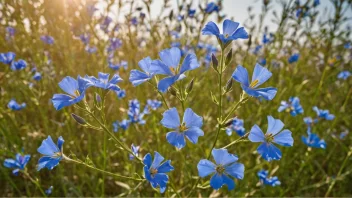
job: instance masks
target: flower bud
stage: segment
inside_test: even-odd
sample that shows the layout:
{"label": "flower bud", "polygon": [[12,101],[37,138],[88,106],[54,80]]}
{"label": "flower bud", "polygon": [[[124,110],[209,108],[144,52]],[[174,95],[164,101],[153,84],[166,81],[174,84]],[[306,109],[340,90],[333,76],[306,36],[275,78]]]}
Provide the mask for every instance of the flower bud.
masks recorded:
{"label": "flower bud", "polygon": [[71,115],[74,120],[78,123],[82,125],[86,125],[87,123],[83,118],[73,113]]}

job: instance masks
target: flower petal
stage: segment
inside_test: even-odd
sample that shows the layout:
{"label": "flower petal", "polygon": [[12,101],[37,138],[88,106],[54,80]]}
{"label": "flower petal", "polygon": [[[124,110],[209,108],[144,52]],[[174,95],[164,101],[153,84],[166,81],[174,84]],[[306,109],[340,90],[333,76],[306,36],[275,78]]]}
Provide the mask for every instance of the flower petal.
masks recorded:
{"label": "flower petal", "polygon": [[238,82],[242,84],[243,84],[248,87],[249,85],[248,73],[246,69],[246,68],[242,67],[244,66],[238,65],[233,74],[232,73],[232,78]]}
{"label": "flower petal", "polygon": [[164,157],[159,154],[159,153],[155,151],[154,154],[154,158],[153,162],[151,166],[151,168],[158,169],[159,166],[164,159]]}
{"label": "flower petal", "polygon": [[232,40],[241,39],[247,39],[249,38],[248,34],[244,28],[245,27],[240,27],[242,28],[238,28],[231,37]]}
{"label": "flower petal", "polygon": [[252,81],[250,82],[258,81],[258,83],[252,88],[255,88],[259,86],[268,80],[272,75],[272,73],[266,68],[262,66],[257,63],[256,64],[253,72]]}
{"label": "flower petal", "polygon": [[210,21],[211,22],[208,22],[202,30],[202,34],[205,35],[214,35],[218,36],[220,33],[220,32],[217,26],[214,22]]}
{"label": "flower petal", "polygon": [[153,60],[151,64],[150,71],[151,72],[154,74],[160,74],[164,75],[173,76],[173,74],[168,66],[160,60]]}
{"label": "flower petal", "polygon": [[212,155],[217,165],[221,165],[225,166],[232,163],[236,162],[238,159],[239,158],[235,155],[228,153],[227,149],[213,149],[212,151]]}
{"label": "flower petal", "polygon": [[203,160],[200,160],[197,166],[198,170],[198,173],[201,178],[205,177],[213,173],[215,173],[216,169],[215,170],[216,166],[216,165],[210,161],[205,159],[201,159]]}
{"label": "flower petal", "polygon": [[284,130],[280,133],[274,136],[274,138],[273,142],[274,142],[280,145],[285,146],[293,146],[293,143],[294,141],[292,137],[292,132],[286,129],[287,130]]}
{"label": "flower petal", "polygon": [[56,153],[60,152],[59,148],[56,145],[53,141],[50,135],[49,135],[47,139],[43,140],[41,146],[36,150],[40,153],[44,155],[51,156],[55,154]]}
{"label": "flower petal", "polygon": [[280,159],[282,155],[280,150],[277,147],[270,143],[262,143],[258,148],[257,150],[260,155],[266,160],[270,162],[270,161],[274,160],[278,160]]}
{"label": "flower petal", "polygon": [[76,80],[73,78],[69,76],[65,77],[60,83],[59,81],[59,86],[62,90],[68,94],[75,96],[76,94],[76,90],[78,90],[78,84],[77,80]]}
{"label": "flower petal", "polygon": [[167,160],[167,161],[163,163],[163,164],[159,166],[158,171],[158,173],[167,173],[173,170],[174,170],[174,168],[171,164],[171,160]]}
{"label": "flower petal", "polygon": [[198,128],[202,127],[203,123],[203,118],[200,116],[199,116],[195,113],[194,112],[191,108],[187,108],[185,111],[183,119],[183,121],[186,125],[187,128],[194,127],[198,127]]}
{"label": "flower petal", "polygon": [[148,170],[151,166],[152,162],[152,157],[150,153],[149,153],[145,155],[143,159],[143,164],[147,166],[148,168]]}
{"label": "flower petal", "polygon": [[181,74],[187,71],[192,70],[193,70],[199,67],[200,65],[197,60],[197,58],[195,54],[191,53],[192,54],[188,54],[183,61],[180,71],[180,75]]}
{"label": "flower petal", "polygon": [[173,48],[163,50],[160,52],[159,53],[160,58],[165,65],[169,67],[175,68],[175,70],[178,66],[180,62],[181,56],[181,51],[180,49],[176,47],[171,47]]}
{"label": "flower petal", "polygon": [[142,84],[142,83],[147,81],[151,78],[148,75],[138,70],[131,70],[129,80],[133,85],[134,86],[136,86]]}
{"label": "flower petal", "polygon": [[178,74],[177,76],[173,76],[165,78],[159,81],[158,86],[158,90],[164,93],[166,92],[168,88],[172,85],[178,80],[180,76]]}
{"label": "flower petal", "polygon": [[161,120],[161,124],[165,127],[171,129],[178,129],[178,128],[180,125],[180,120],[179,115],[176,108],[175,107],[168,110],[163,113],[163,119]]}
{"label": "flower petal", "polygon": [[186,144],[185,140],[184,135],[183,133],[175,132],[170,132],[166,134],[166,138],[169,143],[179,149],[183,148]]}
{"label": "flower petal", "polygon": [[251,129],[250,133],[249,134],[248,139],[252,142],[263,142],[265,141],[265,137],[264,134],[258,125],[254,125]]}
{"label": "flower petal", "polygon": [[210,182],[210,186],[216,190],[220,189],[222,186],[224,184],[222,175],[221,175],[217,173],[211,177]]}
{"label": "flower petal", "polygon": [[200,128],[196,127],[192,127],[188,129],[189,130],[184,131],[184,135],[193,143],[196,144],[198,140],[199,136],[204,136],[204,133]]}
{"label": "flower petal", "polygon": [[226,19],[223,23],[223,35],[233,36],[231,35],[235,32],[239,25],[239,23],[237,22],[231,21],[233,20]]}
{"label": "flower petal", "polygon": [[284,124],[281,120],[277,119],[275,119],[271,116],[269,116],[267,117],[268,121],[268,127],[266,135],[267,134],[271,134],[275,136],[275,135],[283,129],[284,125]]}
{"label": "flower petal", "polygon": [[239,163],[234,163],[226,167],[225,168],[226,173],[238,179],[243,179],[244,177],[244,169],[245,169],[243,164]]}
{"label": "flower petal", "polygon": [[147,57],[143,59],[138,62],[139,67],[145,72],[147,73],[151,73],[150,68],[151,67],[152,59],[149,57]]}

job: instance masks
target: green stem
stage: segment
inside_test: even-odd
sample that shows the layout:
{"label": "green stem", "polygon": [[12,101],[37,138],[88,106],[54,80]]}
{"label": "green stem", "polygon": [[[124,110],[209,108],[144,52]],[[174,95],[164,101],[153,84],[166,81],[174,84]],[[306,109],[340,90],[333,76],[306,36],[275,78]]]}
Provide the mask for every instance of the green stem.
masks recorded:
{"label": "green stem", "polygon": [[107,171],[103,170],[87,164],[83,162],[68,158],[69,157],[64,156],[64,159],[67,161],[75,163],[82,165],[83,165],[89,168],[105,174],[119,178],[132,180],[137,181],[144,181],[144,179],[140,179],[126,176],[120,175]]}
{"label": "green stem", "polygon": [[249,132],[247,132],[247,133],[236,140],[227,145],[222,148],[225,149],[239,142],[246,141],[242,139],[246,138],[249,134]]}
{"label": "green stem", "polygon": [[26,171],[23,171],[23,174],[28,178],[29,178],[31,182],[37,186],[44,197],[48,197],[47,196],[41,187],[37,180],[33,179]]}
{"label": "green stem", "polygon": [[161,94],[163,93],[159,91],[157,87],[157,86],[152,83],[148,81],[146,81],[150,84],[151,84],[161,97],[163,101],[163,102],[168,110],[169,109],[170,109],[168,104],[167,103],[165,98],[163,94]]}

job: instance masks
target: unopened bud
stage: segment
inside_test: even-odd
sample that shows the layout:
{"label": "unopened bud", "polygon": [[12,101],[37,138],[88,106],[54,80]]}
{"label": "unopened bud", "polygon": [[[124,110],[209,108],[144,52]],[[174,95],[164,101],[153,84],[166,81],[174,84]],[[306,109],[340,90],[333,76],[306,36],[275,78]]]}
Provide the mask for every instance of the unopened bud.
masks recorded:
{"label": "unopened bud", "polygon": [[212,60],[212,64],[213,68],[217,71],[218,65],[218,61],[214,54],[213,53],[211,58]]}
{"label": "unopened bud", "polygon": [[87,123],[83,118],[73,113],[71,115],[74,120],[78,123],[82,125],[86,125]]}
{"label": "unopened bud", "polygon": [[170,87],[168,90],[168,91],[171,95],[176,96],[177,94],[177,93],[174,87]]}
{"label": "unopened bud", "polygon": [[194,80],[193,78],[189,84],[188,84],[186,88],[186,92],[189,93],[192,91],[194,82]]}
{"label": "unopened bud", "polygon": [[231,49],[227,55],[226,58],[225,64],[228,65],[231,63],[232,59],[232,47]]}

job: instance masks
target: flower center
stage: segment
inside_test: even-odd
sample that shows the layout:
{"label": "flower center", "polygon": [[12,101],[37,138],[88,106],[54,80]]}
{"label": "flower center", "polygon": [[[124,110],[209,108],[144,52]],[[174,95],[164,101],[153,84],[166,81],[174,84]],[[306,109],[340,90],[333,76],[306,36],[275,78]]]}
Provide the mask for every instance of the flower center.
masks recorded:
{"label": "flower center", "polygon": [[225,172],[225,168],[221,165],[218,165],[216,168],[217,173],[222,174]]}
{"label": "flower center", "polygon": [[158,170],[153,168],[151,168],[150,171],[151,175],[153,176],[158,173]]}
{"label": "flower center", "polygon": [[55,152],[53,155],[53,157],[61,157],[62,155],[62,153],[60,152]]}
{"label": "flower center", "polygon": [[265,137],[266,142],[271,143],[272,142],[274,138],[273,134],[269,133],[271,134],[266,134]]}
{"label": "flower center", "polygon": [[182,123],[179,127],[180,132],[186,131],[188,129],[186,125],[184,124],[186,123]]}
{"label": "flower center", "polygon": [[259,80],[256,80],[252,82],[251,81],[250,88],[254,88],[259,82]]}
{"label": "flower center", "polygon": [[229,36],[229,34],[225,34],[225,38],[228,38]]}

